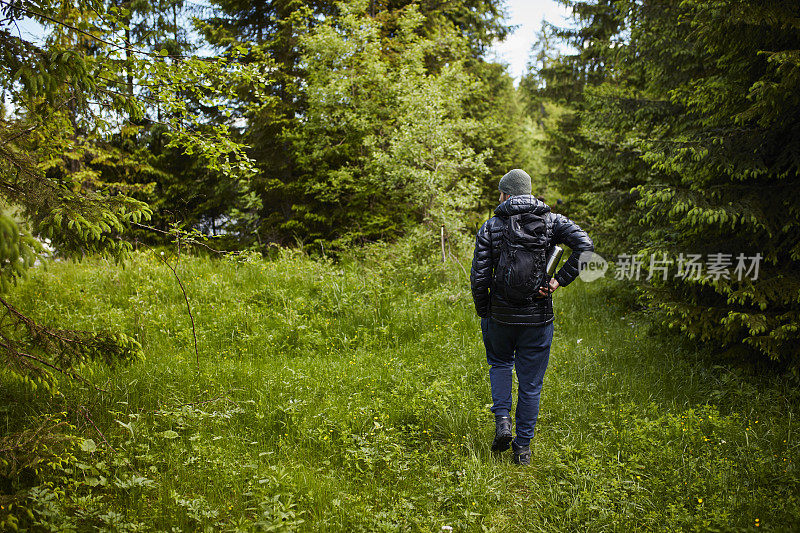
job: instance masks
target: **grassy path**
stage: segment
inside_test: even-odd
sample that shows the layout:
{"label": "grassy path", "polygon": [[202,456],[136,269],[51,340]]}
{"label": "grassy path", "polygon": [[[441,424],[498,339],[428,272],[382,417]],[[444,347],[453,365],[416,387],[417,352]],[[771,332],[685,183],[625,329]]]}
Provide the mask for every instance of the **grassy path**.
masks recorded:
{"label": "grassy path", "polygon": [[12,432],[37,411],[64,412],[81,438],[70,459],[47,472],[54,485],[33,488],[28,504],[40,525],[76,524],[120,530],[398,531],[439,531],[448,524],[455,531],[692,530],[790,530],[800,519],[797,427],[798,393],[774,377],[753,377],[715,365],[702,355],[650,334],[615,296],[611,282],[576,283],[556,293],[556,331],[530,469],[521,469],[487,452],[492,433],[487,366],[467,284],[459,267],[350,264],[338,267],[287,254],[273,261],[238,263],[185,258],[179,268],[197,316],[201,363],[198,373],[182,294],[169,273],[154,257],[142,253],[123,270],[99,260],[51,265],[14,290],[13,301],[43,321],[72,327],[119,329],[137,335],[146,351],[144,360],[113,372],[98,367],[91,378],[110,392],[103,393],[68,384],[46,405],[17,386],[8,384],[0,431]]}

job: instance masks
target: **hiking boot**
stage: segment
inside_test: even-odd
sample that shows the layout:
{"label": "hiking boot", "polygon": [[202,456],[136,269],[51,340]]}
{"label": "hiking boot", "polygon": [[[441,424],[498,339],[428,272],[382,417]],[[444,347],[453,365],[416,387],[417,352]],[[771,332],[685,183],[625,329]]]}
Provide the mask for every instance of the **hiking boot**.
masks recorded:
{"label": "hiking boot", "polygon": [[526,466],[530,464],[531,455],[530,446],[519,446],[516,442],[512,442],[513,456],[513,463],[520,465],[526,465]]}
{"label": "hiking boot", "polygon": [[502,452],[509,449],[512,438],[512,425],[510,416],[499,416],[495,418],[496,426],[495,436],[490,449],[494,452]]}

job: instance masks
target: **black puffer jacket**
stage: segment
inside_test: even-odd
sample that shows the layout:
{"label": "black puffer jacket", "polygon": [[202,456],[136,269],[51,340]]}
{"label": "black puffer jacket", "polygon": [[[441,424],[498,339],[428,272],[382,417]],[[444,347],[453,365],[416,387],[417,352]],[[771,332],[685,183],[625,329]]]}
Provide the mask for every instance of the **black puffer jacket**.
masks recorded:
{"label": "black puffer jacket", "polygon": [[553,321],[552,296],[543,297],[524,307],[518,307],[511,304],[504,299],[501,291],[492,290],[494,271],[499,262],[503,228],[509,216],[520,213],[529,212],[543,215],[547,225],[547,234],[550,248],[558,244],[564,244],[572,250],[570,257],[554,276],[560,286],[566,286],[576,278],[579,272],[579,257],[582,252],[594,250],[593,242],[587,234],[576,224],[561,214],[552,213],[548,206],[531,195],[512,196],[495,209],[495,216],[488,220],[477,233],[475,249],[471,272],[471,288],[477,313],[481,318],[490,316],[499,322],[508,324],[543,325]]}

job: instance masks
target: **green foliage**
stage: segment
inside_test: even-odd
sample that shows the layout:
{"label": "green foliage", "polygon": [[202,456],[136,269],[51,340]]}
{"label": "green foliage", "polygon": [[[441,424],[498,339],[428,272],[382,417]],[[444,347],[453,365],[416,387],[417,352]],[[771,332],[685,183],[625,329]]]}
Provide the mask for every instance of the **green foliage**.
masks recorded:
{"label": "green foliage", "polygon": [[[578,29],[561,32],[580,52],[561,59],[544,72],[546,96],[565,99],[572,108],[551,136],[553,176],[563,191],[580,196],[585,213],[592,213],[594,226],[607,253],[663,254],[674,263],[666,282],[657,277],[643,286],[643,296],[664,324],[733,354],[752,354],[796,364],[800,314],[799,240],[800,214],[798,140],[800,65],[796,58],[800,32],[791,2],[766,2],[757,9],[741,1],[708,2],[702,1],[641,3],[612,0],[600,2],[572,2],[579,21]],[[680,253],[729,253],[735,267],[737,255],[764,256],[757,279],[675,277]]]}
{"label": "green foliage", "polygon": [[[279,225],[287,218],[296,199],[292,197],[290,186],[294,179],[295,157],[290,145],[283,135],[283,131],[293,131],[304,112],[303,75],[299,65],[300,52],[297,42],[300,33],[323,17],[331,16],[334,11],[333,3],[326,0],[307,2],[292,0],[273,2],[256,2],[233,0],[213,1],[216,8],[211,15],[196,21],[197,26],[206,41],[223,55],[237,47],[245,48],[248,53],[240,58],[242,64],[269,74],[270,80],[260,85],[246,83],[238,85],[236,98],[242,108],[239,113],[241,119],[237,134],[250,147],[248,153],[254,159],[257,171],[252,180],[252,189],[260,205],[254,210],[250,210],[256,238],[260,241],[286,242],[286,233],[279,230]],[[181,185],[182,181],[179,175],[176,181]]]}
{"label": "green foliage", "polygon": [[[478,153],[494,175],[518,159],[518,132],[504,124],[515,110],[511,79],[481,58],[491,39],[506,35],[500,3],[495,0],[442,3],[396,1],[346,2],[316,1],[246,2],[227,0],[213,3],[219,8],[198,25],[208,43],[224,52],[235,46],[247,47],[248,53],[241,62],[270,69],[271,81],[260,98],[251,86],[240,86],[237,97],[247,104],[241,133],[258,168],[251,187],[262,207],[250,210],[258,241],[284,243],[324,241],[328,246],[392,237],[427,215],[421,199],[407,196],[427,194],[427,188],[411,194],[409,185],[391,189],[399,174],[408,170],[415,182],[447,182],[454,172],[447,162],[442,176],[433,170],[442,160],[464,158],[463,171],[474,170]],[[357,52],[331,63],[331,50],[339,50],[338,39]],[[342,76],[353,74],[352,95],[332,94],[322,102],[320,93],[348,90]],[[344,29],[352,25],[353,12],[371,29],[344,34]],[[464,208],[475,202],[472,179],[466,179]],[[308,47],[324,47],[328,37],[332,46],[315,58]],[[333,113],[334,123],[317,123],[322,112]],[[478,182],[488,182],[486,170],[478,169]],[[455,94],[437,94],[445,82]],[[350,210],[339,211],[340,203],[353,200]],[[392,199],[371,190],[377,183]],[[415,11],[413,28],[409,26],[409,10]],[[375,51],[376,58],[363,55],[365,48]],[[363,211],[365,205],[376,214],[368,217]],[[340,80],[328,89],[322,82]],[[434,97],[428,102],[425,91],[430,91]],[[454,110],[451,102],[458,102],[460,109]]]}
{"label": "green foliage", "polygon": [[[233,47],[225,56],[209,58],[171,53],[163,42],[131,42],[130,25],[135,20],[130,10],[114,6],[62,5],[53,13],[47,1],[6,9],[7,22],[28,18],[46,27],[43,45],[9,34],[2,34],[10,48],[0,64],[0,76],[15,113],[1,119],[8,130],[3,133],[0,155],[0,193],[6,202],[22,208],[34,231],[52,239],[54,245],[61,253],[87,253],[99,250],[122,256],[127,249],[118,237],[129,221],[137,222],[152,213],[145,204],[129,197],[142,187],[130,187],[131,179],[124,174],[151,170],[149,158],[134,150],[129,152],[114,143],[114,136],[131,136],[144,123],[157,120],[166,127],[161,131],[167,148],[177,148],[189,155],[196,154],[206,170],[239,179],[247,178],[253,169],[241,145],[232,138],[228,123],[209,123],[204,110],[213,108],[224,114],[227,106],[235,97],[234,88],[246,82],[258,86],[265,81],[263,72],[243,66],[238,58],[246,51]],[[126,168],[115,181],[107,181],[114,168]]]}
{"label": "green foliage", "polygon": [[[0,116],[0,202],[13,208],[26,223],[22,231],[5,215],[0,218],[2,289],[33,263],[34,235],[47,239],[61,256],[83,256],[96,252],[122,260],[133,246],[121,237],[129,225],[149,218],[153,210],[133,195],[146,193],[149,185],[131,177],[154,172],[153,159],[135,147],[128,149],[124,142],[150,121],[164,125],[160,138],[166,141],[164,148],[195,154],[205,172],[230,179],[235,195],[245,196],[252,165],[243,148],[232,136],[228,122],[209,122],[207,108],[229,116],[228,104],[235,99],[235,88],[247,82],[257,87],[266,82],[263,70],[249,68],[238,61],[246,50],[235,47],[216,59],[182,54],[176,17],[179,4],[172,2],[173,24],[152,21],[155,4],[140,2],[128,5],[50,2],[2,3],[4,25],[27,19],[43,26],[44,34],[38,43],[17,33],[0,30],[4,53],[0,60],[0,82],[14,112]],[[50,384],[52,369],[74,377],[73,368],[93,359],[128,362],[139,353],[138,343],[121,334],[49,329],[31,320],[4,299],[0,322],[0,348],[4,366],[23,382],[34,376]],[[165,39],[166,32],[172,32],[174,40]],[[235,207],[251,207],[245,201]]]}
{"label": "green foliage", "polygon": [[301,39],[308,105],[298,130],[288,134],[295,149],[300,177],[293,188],[303,201],[293,206],[298,216],[287,223],[287,228],[301,228],[314,239],[333,240],[334,246],[366,240],[393,238],[416,222],[456,226],[455,216],[473,206],[477,191],[477,178],[486,173],[485,154],[476,154],[466,142],[466,133],[476,125],[462,114],[462,104],[476,86],[460,62],[454,61],[433,74],[425,69],[425,56],[443,41],[451,48],[463,46],[456,34],[442,34],[439,43],[419,37],[417,31],[423,19],[415,9],[409,9],[398,21],[398,33],[390,40],[380,39],[380,26],[363,12],[367,4],[359,2],[342,5],[343,15],[317,26]]}
{"label": "green foliage", "polygon": [[475,58],[483,57],[488,48],[496,41],[505,39],[510,29],[505,23],[505,4],[496,0],[463,0],[459,2],[421,2],[414,0],[368,0],[366,13],[379,20],[384,27],[383,35],[390,35],[400,26],[399,21],[403,16],[403,12],[413,5],[425,17],[419,30],[423,36],[434,37],[444,28],[455,28],[463,35],[469,47],[470,55]]}
{"label": "green foliage", "polygon": [[481,188],[477,199],[484,213],[496,206],[498,181],[500,177],[513,168],[522,168],[527,170],[535,181],[540,181],[543,176],[538,164],[541,159],[536,152],[535,146],[531,146],[531,130],[535,127],[525,113],[524,104],[515,89],[513,79],[508,73],[504,65],[477,60],[467,62],[465,68],[473,77],[475,85],[461,106],[465,116],[471,120],[471,126],[466,132],[467,144],[477,152],[486,154],[485,162],[488,171],[479,176]]}
{"label": "green foliage", "polygon": [[30,384],[35,389],[37,384],[43,384],[49,389],[54,380],[51,370],[85,381],[71,370],[90,361],[100,361],[113,368],[117,363],[129,363],[141,354],[141,346],[137,341],[122,333],[52,329],[43,326],[21,313],[4,299],[0,297],[0,324],[2,328],[0,335],[0,347],[6,354],[5,368],[9,373],[9,377]]}
{"label": "green foliage", "polygon": [[[226,260],[184,257],[178,267],[197,318],[201,367],[198,375],[183,297],[170,272],[151,252],[135,254],[125,270],[101,259],[55,263],[33,272],[12,290],[14,299],[34,309],[38,321],[79,328],[93,326],[128,332],[142,343],[144,355],[132,365],[112,371],[101,365],[89,364],[105,392],[67,381],[52,398],[37,397],[1,377],[0,432],[18,433],[36,412],[69,413],[54,417],[75,427],[57,430],[74,438],[70,445],[52,446],[62,466],[15,473],[13,491],[0,473],[0,495],[23,524],[30,509],[36,522],[124,530],[266,529],[311,531],[440,530],[443,525],[466,531],[617,529],[731,530],[794,524],[800,514],[797,441],[794,416],[799,402],[796,386],[773,376],[720,367],[693,346],[651,334],[620,300],[614,283],[578,281],[555,295],[556,332],[529,471],[489,452],[493,428],[485,354],[464,273],[454,260],[441,263],[437,232],[419,231],[393,245],[373,244],[338,263],[312,260],[299,250],[276,249],[270,262],[250,254]],[[472,246],[452,237],[452,254],[464,263]]]}
{"label": "green foliage", "polygon": [[0,211],[0,291],[8,289],[8,284],[23,275],[26,270],[33,265],[39,252],[42,248],[39,242],[32,237],[29,233],[22,230],[16,220],[10,215]]}

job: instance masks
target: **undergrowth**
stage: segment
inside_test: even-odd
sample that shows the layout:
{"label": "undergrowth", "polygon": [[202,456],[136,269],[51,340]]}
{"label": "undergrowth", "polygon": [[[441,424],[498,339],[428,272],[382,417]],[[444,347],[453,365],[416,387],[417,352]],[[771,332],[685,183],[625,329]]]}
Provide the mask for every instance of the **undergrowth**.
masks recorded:
{"label": "undergrowth", "polygon": [[[487,366],[468,286],[468,246],[456,246],[444,265],[433,241],[367,248],[336,263],[282,249],[271,261],[252,256],[229,260],[184,256],[177,267],[196,317],[201,365],[196,365],[191,327],[180,287],[153,252],[136,254],[123,268],[100,259],[47,264],[10,292],[9,298],[40,322],[74,328],[124,331],[144,345],[144,359],[113,371],[90,365],[80,369],[99,389],[65,379],[48,395],[0,380],[0,529],[72,530],[437,531],[448,525],[455,531],[790,530],[800,519],[796,414],[799,394],[776,374],[756,375],[722,365],[687,343],[655,335],[615,292],[614,281],[577,282],[555,293],[556,330],[530,468],[520,468],[488,451],[493,431]],[[18,440],[38,428],[54,440]]]}

